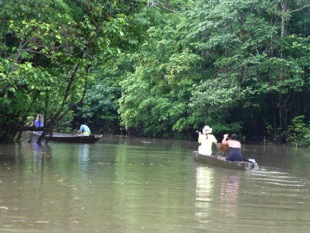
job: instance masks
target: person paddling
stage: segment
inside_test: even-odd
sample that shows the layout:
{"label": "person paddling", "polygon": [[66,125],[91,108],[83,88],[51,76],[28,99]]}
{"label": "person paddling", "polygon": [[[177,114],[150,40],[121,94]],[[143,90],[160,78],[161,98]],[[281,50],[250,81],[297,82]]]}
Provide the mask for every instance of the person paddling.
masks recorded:
{"label": "person paddling", "polygon": [[201,145],[198,148],[198,153],[202,155],[209,155],[209,157],[212,153],[212,143],[216,144],[217,143],[217,139],[215,137],[212,133],[212,128],[208,127],[210,126],[205,126],[202,131],[202,132],[203,133],[199,132],[199,136],[198,141]]}
{"label": "person paddling", "polygon": [[243,159],[241,151],[241,144],[239,140],[238,141],[238,137],[234,132],[228,139],[228,134],[224,134],[222,142],[222,144],[224,144],[228,145],[228,153],[227,151],[228,156],[226,158],[227,161],[243,161]]}

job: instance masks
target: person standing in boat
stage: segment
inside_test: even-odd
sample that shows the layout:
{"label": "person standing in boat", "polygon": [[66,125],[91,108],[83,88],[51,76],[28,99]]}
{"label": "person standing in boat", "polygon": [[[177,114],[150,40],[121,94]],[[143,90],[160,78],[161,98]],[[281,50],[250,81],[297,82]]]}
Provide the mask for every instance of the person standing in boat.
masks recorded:
{"label": "person standing in boat", "polygon": [[201,132],[199,132],[198,143],[200,143],[200,145],[198,148],[198,153],[202,155],[212,155],[212,146],[213,142],[215,144],[217,143],[217,139],[215,137],[212,133],[212,128],[211,128],[208,126],[204,126],[204,127],[201,134]]}
{"label": "person standing in boat", "polygon": [[241,144],[239,140],[238,141],[238,137],[234,132],[228,139],[228,134],[224,134],[222,142],[222,144],[224,144],[228,145],[228,150],[226,160],[231,161],[243,161],[243,159],[241,151]]}
{"label": "person standing in boat", "polygon": [[82,123],[78,132],[80,134],[84,136],[87,136],[91,134],[90,128],[84,123],[83,124]]}

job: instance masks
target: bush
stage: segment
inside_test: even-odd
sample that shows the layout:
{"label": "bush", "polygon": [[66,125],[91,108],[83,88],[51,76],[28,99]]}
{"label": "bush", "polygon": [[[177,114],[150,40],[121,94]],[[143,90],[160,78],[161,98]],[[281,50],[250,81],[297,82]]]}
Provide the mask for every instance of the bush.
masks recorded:
{"label": "bush", "polygon": [[308,147],[310,146],[310,125],[305,123],[305,116],[303,115],[301,115],[296,117],[292,120],[292,124],[293,125],[289,126],[288,133],[288,138],[291,142],[291,143],[297,145],[295,146]]}

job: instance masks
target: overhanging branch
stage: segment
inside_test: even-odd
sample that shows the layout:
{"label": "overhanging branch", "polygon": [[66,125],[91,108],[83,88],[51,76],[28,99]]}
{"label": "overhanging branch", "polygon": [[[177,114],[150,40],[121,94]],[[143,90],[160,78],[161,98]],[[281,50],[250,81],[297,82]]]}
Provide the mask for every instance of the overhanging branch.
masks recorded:
{"label": "overhanging branch", "polygon": [[310,7],[310,4],[306,5],[305,5],[298,9],[292,10],[291,11],[291,12],[295,12],[303,10],[305,8]]}

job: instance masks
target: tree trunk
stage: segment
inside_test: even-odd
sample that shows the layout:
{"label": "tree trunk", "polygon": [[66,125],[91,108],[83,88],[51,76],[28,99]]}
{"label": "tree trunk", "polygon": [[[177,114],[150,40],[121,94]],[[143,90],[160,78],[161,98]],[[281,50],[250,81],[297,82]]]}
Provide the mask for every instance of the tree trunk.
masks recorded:
{"label": "tree trunk", "polygon": [[286,131],[288,127],[287,122],[288,109],[287,108],[287,99],[285,95],[283,94],[279,94],[279,106],[278,104],[279,110],[279,126],[282,131]]}
{"label": "tree trunk", "polygon": [[[287,101],[285,98],[284,94],[279,93],[278,101],[279,113],[279,126],[281,130],[281,131],[285,131],[287,128]],[[281,18],[281,38],[284,38],[285,36],[285,22],[286,24],[285,16],[287,9],[287,5],[286,0],[283,0],[281,3],[281,13],[282,11]],[[284,68],[281,68],[279,74],[279,81],[281,82],[285,79],[285,75],[283,69]],[[283,54],[281,52],[280,57],[283,58]]]}

